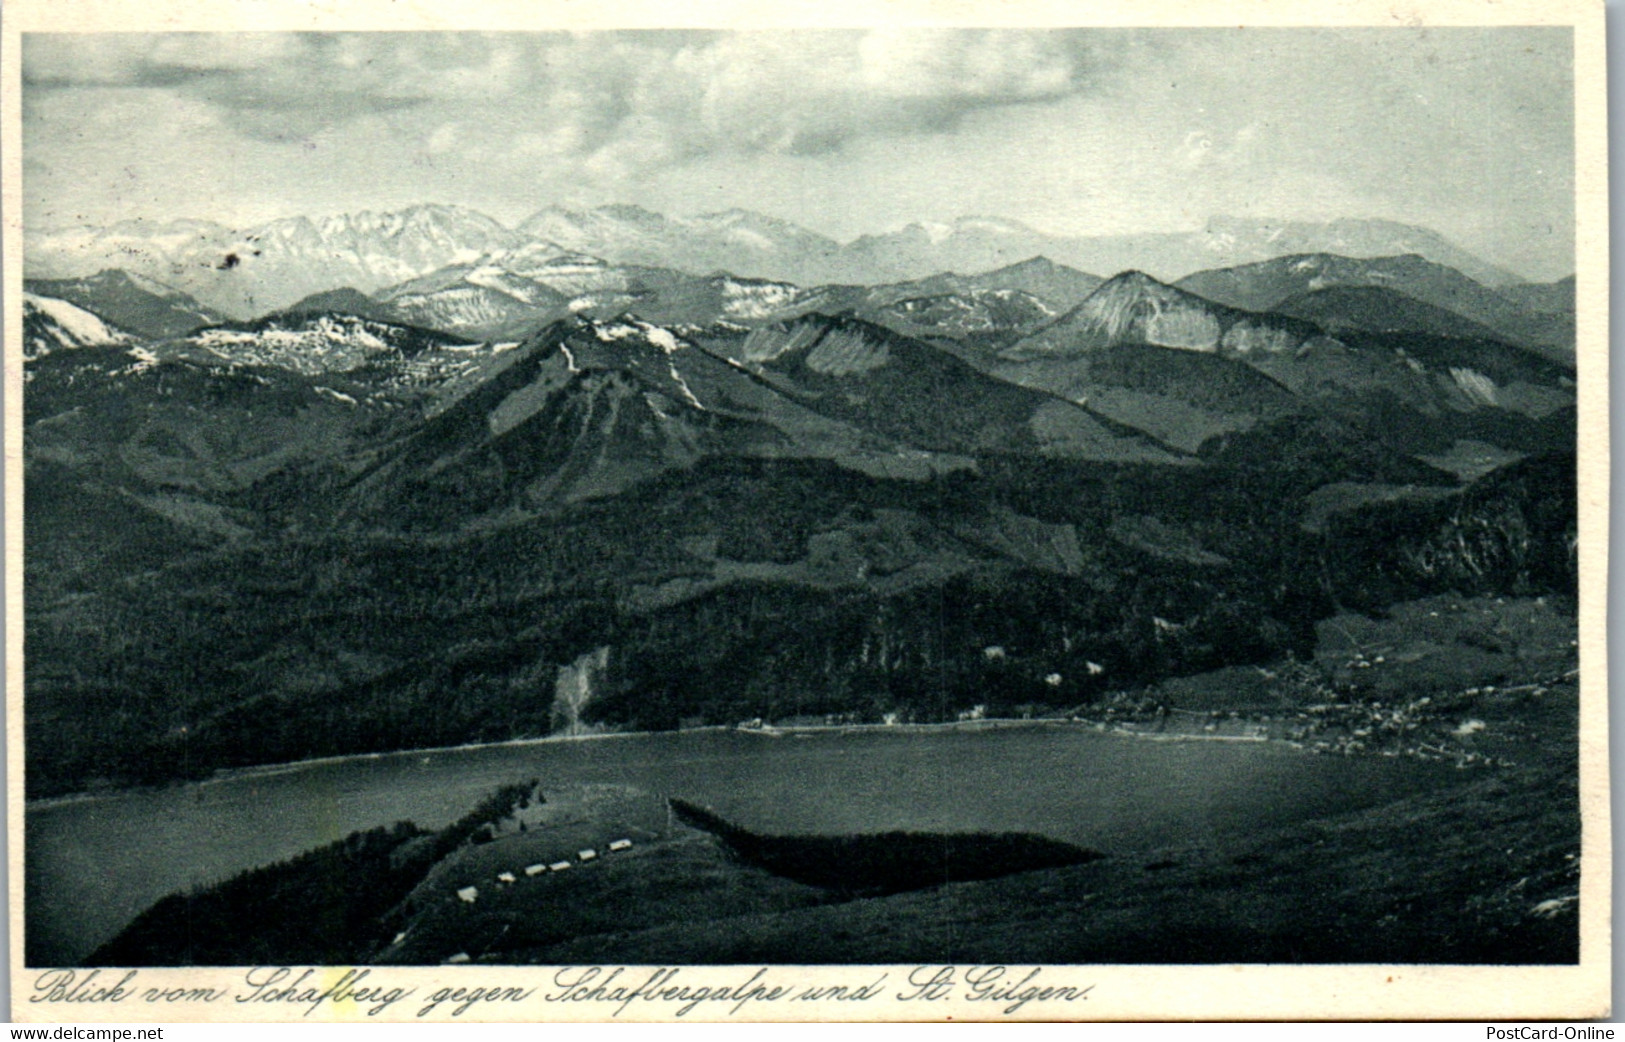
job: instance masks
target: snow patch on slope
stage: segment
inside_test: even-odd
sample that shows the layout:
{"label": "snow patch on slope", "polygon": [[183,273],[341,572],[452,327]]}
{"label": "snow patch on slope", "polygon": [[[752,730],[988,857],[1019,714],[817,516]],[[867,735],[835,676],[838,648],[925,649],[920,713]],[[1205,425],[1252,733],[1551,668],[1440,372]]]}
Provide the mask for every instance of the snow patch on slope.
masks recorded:
{"label": "snow patch on slope", "polygon": [[606,343],[631,338],[640,338],[652,344],[668,356],[688,346],[667,329],[639,320],[631,319],[593,324],[593,331],[600,341]]}
{"label": "snow patch on slope", "polygon": [[1457,387],[1476,405],[1493,407],[1498,404],[1497,386],[1489,377],[1471,368],[1451,367],[1450,373]]}
{"label": "snow patch on slope", "polygon": [[120,346],[133,342],[129,335],[112,327],[93,313],[62,300],[24,293],[24,361],[38,358],[58,350],[100,346]]}
{"label": "snow patch on slope", "polygon": [[720,287],[723,300],[723,314],[729,318],[749,320],[764,319],[796,303],[801,294],[800,288],[792,284],[779,282],[742,282],[732,279],[724,279]]}
{"label": "snow patch on slope", "polygon": [[24,293],[25,302],[46,315],[78,343],[64,346],[83,346],[127,343],[128,336],[115,330],[93,313],[63,300]]}

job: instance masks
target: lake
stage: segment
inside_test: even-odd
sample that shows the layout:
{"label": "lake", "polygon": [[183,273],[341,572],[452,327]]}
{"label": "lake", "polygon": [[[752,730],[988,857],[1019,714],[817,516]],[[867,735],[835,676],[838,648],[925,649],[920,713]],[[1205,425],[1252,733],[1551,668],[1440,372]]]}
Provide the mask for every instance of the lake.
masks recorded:
{"label": "lake", "polygon": [[197,783],[35,804],[26,811],[27,964],[71,966],[162,896],[283,859],[359,830],[407,819],[427,828],[444,827],[501,784],[539,776],[544,787],[579,782],[619,782],[710,806],[745,827],[772,834],[894,831],[1028,831],[1116,855],[1177,846],[1222,848],[1246,843],[1256,831],[1395,799],[1420,786],[1446,784],[1459,774],[1435,764],[1393,759],[1314,756],[1281,744],[1219,741],[1155,742],[1060,725],[985,729],[875,729],[774,735],[720,730],[620,736],[368,756],[246,772]]}

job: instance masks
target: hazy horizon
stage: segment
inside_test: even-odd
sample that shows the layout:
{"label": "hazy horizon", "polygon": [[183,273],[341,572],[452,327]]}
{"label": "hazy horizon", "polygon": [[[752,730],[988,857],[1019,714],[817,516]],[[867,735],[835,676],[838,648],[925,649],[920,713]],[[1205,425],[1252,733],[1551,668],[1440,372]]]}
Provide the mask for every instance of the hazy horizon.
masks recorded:
{"label": "hazy horizon", "polygon": [[980,30],[426,34],[60,34],[24,36],[24,220],[29,229],[199,218],[242,229],[285,217],[392,211],[427,202],[470,207],[510,227],[550,205],[578,208],[621,202],[679,217],[740,208],[788,221],[835,240],[972,216],[1004,218],[1059,237],[1193,231],[1219,216],[1299,222],[1384,220],[1430,228],[1478,257],[1538,281],[1574,272],[1572,35],[1566,29],[1516,29]]}

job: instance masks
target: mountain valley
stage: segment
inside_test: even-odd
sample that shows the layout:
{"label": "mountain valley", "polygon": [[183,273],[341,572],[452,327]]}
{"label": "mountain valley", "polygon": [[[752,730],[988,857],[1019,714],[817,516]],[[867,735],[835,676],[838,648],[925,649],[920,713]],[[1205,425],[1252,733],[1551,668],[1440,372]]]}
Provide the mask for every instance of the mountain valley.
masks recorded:
{"label": "mountain valley", "polygon": [[[1556,622],[1527,639],[1498,631],[1523,608],[1572,621],[1578,576],[1573,283],[1523,284],[1422,230],[1362,221],[1303,227],[1217,220],[1202,233],[1133,242],[1062,240],[990,219],[840,243],[743,211],[677,220],[632,207],[543,211],[513,230],[456,207],[422,207],[396,214],[279,222],[243,235],[204,225],[126,226],[31,241],[23,315],[27,796],[33,801],[194,781],[290,761],[556,737],[702,729],[901,728],[1022,720],[1142,730],[1198,703],[1179,684],[1221,685],[1201,711],[1322,734],[1326,711],[1379,712],[1369,679],[1329,660],[1327,626],[1403,617],[1438,599],[1488,604],[1481,631],[1439,639],[1418,657],[1453,664],[1425,682],[1440,701],[1465,690],[1476,643],[1499,642],[1473,684],[1548,684]],[[828,909],[825,894],[751,876],[766,903],[741,948],[705,931],[677,944],[654,915],[627,952],[779,957],[789,932],[822,915],[858,930],[883,905],[908,918],[936,899],[921,890]],[[601,950],[585,934],[503,942],[529,959]],[[1129,870],[1062,861],[1038,874],[1070,892]],[[1165,942],[1110,938],[1058,948],[1082,957],[1122,950],[1161,960]],[[1466,765],[1455,719],[1418,710],[1434,746]],[[994,896],[1037,884],[970,874],[953,891]],[[681,832],[670,856],[721,863],[709,841]],[[346,857],[424,839],[415,827],[357,842]],[[1262,711],[1234,679],[1287,676]],[[1298,941],[1272,937],[1215,950],[1276,955]],[[1537,954],[1567,951],[1545,926],[1524,931]],[[926,948],[875,941],[874,958],[923,958]],[[1204,854],[1173,874],[1207,881],[1220,868]],[[1133,246],[1163,278],[1111,260]],[[1293,851],[1315,842],[1302,825],[1277,837]],[[1516,730],[1519,712],[1496,703],[1495,727]],[[1412,817],[1432,821],[1440,809],[1420,794]],[[1391,755],[1424,756],[1414,736]],[[1339,843],[1365,843],[1365,818]],[[130,266],[97,267],[116,248]]]}

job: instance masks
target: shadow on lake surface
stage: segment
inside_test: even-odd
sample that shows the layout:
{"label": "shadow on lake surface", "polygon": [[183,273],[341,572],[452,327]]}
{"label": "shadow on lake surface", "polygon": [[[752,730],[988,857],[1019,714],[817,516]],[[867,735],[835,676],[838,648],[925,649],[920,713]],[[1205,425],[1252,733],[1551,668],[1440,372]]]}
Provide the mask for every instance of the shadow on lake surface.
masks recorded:
{"label": "shadow on lake surface", "polygon": [[1023,833],[960,833],[938,834],[902,831],[844,836],[765,836],[737,827],[703,808],[674,798],[670,805],[680,821],[718,836],[739,860],[788,879],[849,895],[889,894],[963,881],[994,879],[1012,873],[1087,863],[1104,855],[1040,836]]}

